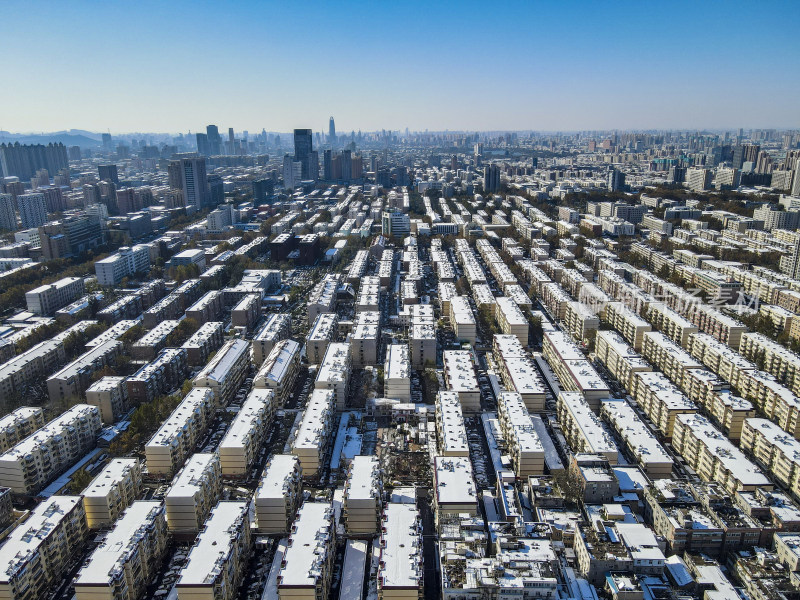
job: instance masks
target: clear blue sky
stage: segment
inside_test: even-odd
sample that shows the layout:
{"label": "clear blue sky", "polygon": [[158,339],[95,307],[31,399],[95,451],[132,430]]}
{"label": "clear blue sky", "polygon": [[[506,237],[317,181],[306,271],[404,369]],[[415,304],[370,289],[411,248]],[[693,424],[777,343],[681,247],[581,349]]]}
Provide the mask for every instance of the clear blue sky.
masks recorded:
{"label": "clear blue sky", "polygon": [[326,128],[329,115],[335,115],[338,131],[388,129],[539,129],[800,127],[800,0],[780,2],[664,2],[350,2],[77,2],[20,2],[2,1],[0,129],[15,131],[52,131],[73,128],[118,132],[196,131],[213,122],[224,128],[287,131],[295,127]]}

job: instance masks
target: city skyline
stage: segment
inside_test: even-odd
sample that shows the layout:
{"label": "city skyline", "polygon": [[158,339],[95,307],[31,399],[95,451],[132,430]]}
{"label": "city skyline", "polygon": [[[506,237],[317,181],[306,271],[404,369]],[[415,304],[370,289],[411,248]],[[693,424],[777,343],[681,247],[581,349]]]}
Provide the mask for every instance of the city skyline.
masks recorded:
{"label": "city skyline", "polygon": [[800,40],[774,33],[776,14],[791,32],[800,21],[800,6],[794,3],[768,3],[747,11],[746,24],[741,19],[742,10],[729,3],[677,4],[670,21],[646,4],[617,4],[613,10],[579,1],[566,5],[512,4],[493,11],[475,3],[430,6],[413,3],[376,8],[360,3],[332,6],[313,4],[300,15],[287,6],[241,2],[220,11],[211,6],[179,3],[107,6],[103,10],[106,26],[93,29],[88,39],[76,39],[73,31],[96,18],[94,4],[49,5],[46,11],[31,11],[29,4],[10,2],[4,10],[15,25],[6,35],[10,59],[5,61],[7,81],[26,81],[4,98],[0,129],[16,132],[58,131],[71,128],[113,132],[198,130],[207,122],[224,123],[238,131],[292,131],[296,126],[315,126],[322,132],[331,114],[336,116],[337,130],[460,130],[473,131],[788,128],[800,126],[794,100],[800,91],[800,81],[788,68],[800,55]]}

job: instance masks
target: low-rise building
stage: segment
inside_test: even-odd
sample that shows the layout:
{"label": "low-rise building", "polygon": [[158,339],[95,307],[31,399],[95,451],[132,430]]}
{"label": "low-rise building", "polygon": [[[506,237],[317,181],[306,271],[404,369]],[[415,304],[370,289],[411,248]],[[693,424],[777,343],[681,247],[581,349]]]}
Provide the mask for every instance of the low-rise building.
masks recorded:
{"label": "low-rise building", "polygon": [[247,294],[231,309],[231,322],[234,327],[241,327],[248,331],[253,330],[261,315],[261,296],[258,294]]}
{"label": "low-rise building", "polygon": [[87,404],[79,404],[72,407],[50,422],[16,444],[0,456],[0,486],[11,488],[14,493],[30,495],[37,493],[55,478],[74,464],[96,445],[102,425],[98,408]]}
{"label": "low-rise building", "polygon": [[263,473],[254,497],[256,525],[259,534],[287,534],[303,498],[302,489],[302,469],[299,458],[292,454],[276,454],[271,457]]}
{"label": "low-rise building", "polygon": [[235,501],[220,501],[212,511],[189,554],[187,561],[176,584],[177,596],[179,600],[233,600],[246,570],[248,556],[253,548],[248,515],[248,503]]}
{"label": "low-rise building", "polygon": [[507,389],[515,391],[520,394],[528,410],[534,412],[540,412],[545,410],[546,386],[530,354],[522,345],[516,336],[509,335],[495,334],[493,338],[493,355],[498,364],[501,378]]}
{"label": "low-rise building", "polygon": [[500,425],[507,443],[508,449],[517,477],[522,478],[544,474],[545,460],[545,451],[541,440],[532,422],[526,406],[520,394],[513,392],[501,392],[497,398],[498,416]]}
{"label": "low-rise building", "polygon": [[49,587],[63,576],[63,571],[83,544],[88,532],[83,505],[80,496],[51,496],[33,509],[26,521],[16,527],[8,536],[4,545],[0,547],[0,593],[10,600],[30,600],[45,595]]}
{"label": "low-rise building", "polygon": [[445,350],[443,354],[444,374],[444,379],[448,389],[457,393],[463,410],[467,412],[476,412],[480,410],[480,391],[470,351],[456,350]]}
{"label": "low-rise building", "polygon": [[406,402],[411,402],[410,369],[410,354],[408,345],[404,344],[391,344],[387,346],[386,355],[386,359],[384,367],[384,396]]}
{"label": "low-rise building", "polygon": [[314,390],[311,394],[292,443],[292,453],[299,457],[304,476],[312,476],[317,474],[334,430],[333,418],[336,410],[336,402],[333,390],[320,388]]}
{"label": "low-rise building", "polygon": [[227,477],[245,477],[254,464],[265,441],[266,434],[273,421],[276,404],[274,391],[268,389],[254,388],[243,403],[220,443],[218,449],[223,475]]}
{"label": "low-rise building", "polygon": [[135,600],[140,597],[156,575],[168,548],[168,534],[163,503],[155,501],[137,501],[130,506],[101,543],[92,553],[88,561],[78,574],[74,583],[76,600]]}
{"label": "low-rise building", "polygon": [[326,598],[330,587],[335,555],[335,533],[333,507],[328,503],[306,501],[299,510],[295,521],[290,531],[288,547],[285,553],[277,579],[277,591],[280,600],[293,600],[299,598]]}
{"label": "low-rise building", "polygon": [[380,511],[382,503],[382,484],[378,458],[373,456],[356,455],[349,464],[347,477],[344,487],[344,500],[342,508],[342,515],[345,520],[346,531],[352,536],[373,536],[377,533]]}
{"label": "low-rise building", "polygon": [[507,297],[497,297],[496,304],[495,316],[502,332],[509,335],[515,335],[523,346],[528,346],[528,336],[529,324],[527,319],[517,304],[511,299]]}
{"label": "low-rise building", "polygon": [[215,402],[218,407],[227,405],[233,398],[236,392],[241,386],[246,376],[249,365],[249,342],[241,339],[233,339],[224,344],[209,363],[200,371],[193,381],[193,387],[205,387],[211,389],[214,395]]}
{"label": "low-rise building", "polygon": [[601,407],[601,416],[612,428],[624,443],[629,453],[634,456],[645,473],[652,479],[668,478],[671,474],[673,461],[671,457],[650,431],[631,406],[624,400],[614,400],[603,401]]}
{"label": "low-rise building", "polygon": [[436,426],[439,439],[439,451],[442,456],[469,456],[469,449],[460,400],[456,391],[438,391],[436,398]]}
{"label": "low-rise building", "polygon": [[[350,336],[350,352],[352,365],[357,368],[362,368],[369,365],[377,365],[377,357],[380,326],[380,312],[374,311],[361,311],[356,313],[353,330]],[[326,368],[324,359],[320,369]]]}
{"label": "low-rise building", "polygon": [[336,409],[345,409],[352,364],[350,349],[348,343],[331,343],[328,347],[322,362],[318,370],[315,385],[317,389],[330,389],[334,394]]}
{"label": "low-rise building", "polygon": [[661,372],[647,372],[641,371],[634,374],[630,391],[633,397],[648,417],[664,436],[668,438],[672,438],[676,416],[683,414],[693,414],[697,412],[697,407],[676,387]]}
{"label": "low-rise building", "polygon": [[272,350],[259,369],[254,379],[253,387],[268,389],[274,393],[274,399],[278,406],[283,406],[293,388],[299,372],[301,347],[299,343],[290,339],[285,339],[276,343]]}
{"label": "low-rise building", "polygon": [[221,321],[204,322],[200,327],[181,347],[187,354],[187,361],[190,366],[195,367],[205,365],[210,355],[221,347],[224,341],[224,327]]}
{"label": "low-rise building", "polygon": [[180,348],[168,348],[161,351],[155,360],[143,366],[125,381],[127,387],[129,401],[134,404],[140,404],[153,401],[158,395],[169,392],[182,384],[188,372],[187,357],[187,350]]}
{"label": "low-rise building", "polygon": [[114,523],[121,513],[137,499],[141,486],[141,468],[137,458],[117,458],[110,461],[82,492],[84,506],[88,528],[95,529],[106,527]]}
{"label": "low-rise building", "polygon": [[17,443],[30,435],[35,431],[45,425],[44,413],[42,409],[38,407],[29,407],[21,407],[0,418],[0,452],[4,452],[8,450]]}
{"label": "low-rise building", "polygon": [[400,599],[416,600],[421,597],[423,580],[421,527],[419,514],[414,503],[386,503],[382,516],[381,537],[378,563],[377,584],[379,600]]}
{"label": "low-rise building", "polygon": [[474,314],[466,296],[456,296],[450,299],[450,310],[449,319],[457,339],[474,344],[476,340],[476,322]]}
{"label": "low-rise building", "polygon": [[558,397],[557,406],[558,419],[567,440],[573,450],[577,452],[601,455],[612,465],[617,465],[619,450],[613,440],[603,427],[601,422],[579,392],[561,392]]}
{"label": "low-rise building", "polygon": [[[681,414],[676,417],[672,445],[703,480],[717,482],[725,488],[731,495],[740,490],[752,491],[760,487],[767,490],[772,489],[772,483],[753,463],[703,416],[695,414]],[[744,431],[742,447],[746,448],[744,440]]]}
{"label": "low-rise building", "polygon": [[188,456],[192,453],[199,438],[207,429],[214,404],[213,394],[209,388],[194,388],[184,398],[144,447],[148,474],[170,477],[182,466]]}
{"label": "low-rise building", "polygon": [[277,342],[290,337],[291,333],[291,315],[284,313],[274,313],[269,316],[264,324],[253,337],[252,342],[252,348],[253,360],[257,366],[263,363]]}
{"label": "low-rise building", "polygon": [[437,522],[447,515],[465,514],[476,515],[478,507],[477,489],[474,480],[471,463],[469,457],[449,457],[435,456],[434,461],[433,483],[434,487],[434,506]]}
{"label": "low-rise building", "polygon": [[125,382],[126,378],[121,376],[103,376],[86,389],[86,400],[88,404],[98,407],[103,424],[111,424],[120,419],[128,411],[128,394]]}
{"label": "low-rise building", "polygon": [[176,534],[196,534],[201,528],[214,506],[216,506],[222,495],[222,473],[219,456],[215,453],[194,453],[187,461],[185,465],[178,473],[165,497],[166,513],[169,530]]}

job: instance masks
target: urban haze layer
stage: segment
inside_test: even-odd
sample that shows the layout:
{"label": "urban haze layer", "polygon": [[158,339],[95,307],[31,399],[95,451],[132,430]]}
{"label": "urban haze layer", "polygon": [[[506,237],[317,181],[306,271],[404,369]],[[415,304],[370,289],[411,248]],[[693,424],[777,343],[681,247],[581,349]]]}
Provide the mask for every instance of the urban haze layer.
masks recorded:
{"label": "urban haze layer", "polygon": [[74,131],[50,135],[0,135],[0,598],[4,600],[391,600],[597,599],[796,600],[800,588],[800,130],[512,132],[336,132],[333,116],[325,130],[250,133],[208,125],[201,133],[116,135]]}

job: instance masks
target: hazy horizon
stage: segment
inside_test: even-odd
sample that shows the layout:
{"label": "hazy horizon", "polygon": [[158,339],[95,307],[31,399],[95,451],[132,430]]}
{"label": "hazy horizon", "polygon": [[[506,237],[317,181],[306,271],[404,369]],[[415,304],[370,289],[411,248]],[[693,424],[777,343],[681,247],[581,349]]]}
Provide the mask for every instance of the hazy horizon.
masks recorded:
{"label": "hazy horizon", "polygon": [[[798,60],[800,56],[800,2],[767,2],[754,5],[741,2],[671,3],[666,11],[645,3],[514,3],[488,6],[476,2],[388,5],[307,3],[299,12],[294,5],[247,2],[219,6],[190,2],[119,4],[63,3],[32,11],[31,4],[13,1],[3,4],[8,26],[4,40],[4,81],[16,82],[0,100],[0,131],[41,133],[76,129],[117,134],[200,131],[209,123],[236,130],[289,132],[297,126],[324,132],[330,114],[336,117],[337,130],[463,131],[712,130],[800,127]],[[778,20],[786,34],[775,33]]]}

